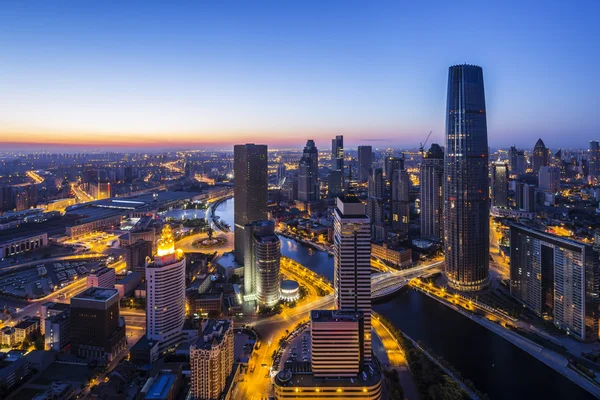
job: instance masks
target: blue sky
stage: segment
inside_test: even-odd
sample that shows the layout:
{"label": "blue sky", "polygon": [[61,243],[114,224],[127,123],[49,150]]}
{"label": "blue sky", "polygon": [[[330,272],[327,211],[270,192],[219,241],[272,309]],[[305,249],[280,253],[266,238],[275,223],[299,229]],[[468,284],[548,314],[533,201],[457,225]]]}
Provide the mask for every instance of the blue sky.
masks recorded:
{"label": "blue sky", "polygon": [[306,138],[315,138],[319,147],[328,147],[334,134],[344,134],[349,145],[361,143],[414,147],[433,129],[432,140],[443,142],[447,66],[469,62],[483,66],[486,89],[489,140],[491,147],[514,144],[530,148],[540,136],[549,147],[586,147],[589,140],[600,138],[600,87],[599,2],[514,2],[458,1],[452,2],[318,1],[236,1],[152,2],[63,1],[41,2],[7,1],[0,3],[0,142],[24,141],[58,143],[170,144],[214,145],[257,140],[276,145],[304,145]]}

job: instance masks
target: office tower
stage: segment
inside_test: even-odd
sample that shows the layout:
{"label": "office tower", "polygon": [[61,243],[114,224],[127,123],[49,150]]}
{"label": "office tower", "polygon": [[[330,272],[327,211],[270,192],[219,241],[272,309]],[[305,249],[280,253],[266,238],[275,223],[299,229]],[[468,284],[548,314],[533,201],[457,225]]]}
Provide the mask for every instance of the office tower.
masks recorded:
{"label": "office tower", "polygon": [[268,162],[267,157],[267,145],[244,144],[246,145],[234,145],[234,185],[235,190],[234,203],[234,222],[235,226],[234,233],[234,247],[235,261],[241,265],[244,261],[244,227],[252,222],[267,219],[267,207],[268,197],[267,180],[268,176],[267,167]]}
{"label": "office tower", "polygon": [[125,256],[126,266],[128,271],[140,272],[144,278],[145,276],[145,266],[146,258],[152,256],[152,242],[145,240],[138,240],[132,244],[125,247]]}
{"label": "office tower", "polygon": [[517,150],[516,146],[511,146],[508,153],[509,157],[509,162],[510,172],[512,173],[516,173],[518,160],[517,162],[518,152],[518,148]]}
{"label": "office tower", "polygon": [[363,351],[364,347],[363,342],[363,315],[359,312],[348,312],[336,310],[314,310],[310,312],[311,356],[312,372],[316,378],[331,378],[356,377],[362,369]]}
{"label": "office tower", "polygon": [[368,190],[367,215],[370,218],[371,224],[379,224],[384,222],[384,213],[385,209],[384,198],[385,184],[383,176],[383,170],[380,168],[375,168],[370,170],[368,182]]}
{"label": "office tower", "polygon": [[13,189],[11,186],[0,186],[0,211],[6,211],[11,210],[14,208],[14,204]]}
{"label": "office tower", "polygon": [[493,162],[492,165],[491,181],[492,191],[492,205],[496,207],[508,207],[508,175],[509,175],[507,163],[503,162]]}
{"label": "office tower", "polygon": [[516,182],[516,191],[515,195],[516,199],[516,208],[522,211],[529,212],[535,212],[535,187],[522,182]]}
{"label": "office tower", "polygon": [[392,180],[393,176],[393,172],[397,170],[404,170],[404,158],[396,157],[387,157],[384,161],[384,172],[388,182]]}
{"label": "office tower", "polygon": [[472,65],[457,65],[449,68],[447,108],[444,185],[444,236],[446,267],[446,276],[451,287],[460,290],[479,290],[489,283],[489,205],[488,182],[488,152],[485,99],[482,67]]}
{"label": "office tower", "polygon": [[588,168],[589,172],[588,174],[590,182],[597,183],[599,179],[600,175],[600,141],[590,141],[590,146],[588,158]]}
{"label": "office tower", "polygon": [[71,298],[71,354],[88,359],[103,359],[110,361],[126,348],[125,324],[120,320],[118,291],[115,289],[91,287]]}
{"label": "office tower", "polygon": [[61,312],[47,317],[43,322],[44,350],[53,350],[57,352],[60,352],[70,344],[71,328],[71,315],[70,306],[65,310],[61,310]]}
{"label": "office tower", "polygon": [[420,169],[420,183],[421,197],[420,201],[421,213],[420,217],[421,237],[436,240],[441,240],[443,236],[443,186],[444,164],[444,153],[440,146],[434,143],[429,150],[424,156]]}
{"label": "office tower", "polygon": [[511,255],[510,286],[511,294],[538,315],[548,315],[553,317],[554,323],[558,328],[568,331],[571,336],[581,340],[598,340],[598,310],[600,301],[598,297],[600,274],[598,251],[591,245],[560,237],[520,225],[512,225],[510,233],[511,237]]}
{"label": "office tower", "polygon": [[410,188],[411,184],[410,177],[407,171],[403,169],[395,169],[392,173],[391,187],[392,193],[391,199],[392,215],[392,227],[396,232],[405,233],[409,233],[410,221]]}
{"label": "office tower", "polygon": [[343,172],[340,170],[330,170],[328,180],[328,197],[334,198],[343,194],[343,185],[344,181]]}
{"label": "office tower", "polygon": [[310,202],[319,200],[320,196],[318,177],[318,151],[313,140],[308,140],[306,145],[303,151],[303,155],[299,163],[298,182],[298,200],[306,202]]}
{"label": "office tower", "polygon": [[86,284],[87,288],[93,287],[106,288],[114,288],[116,281],[116,277],[115,270],[112,268],[102,267],[97,269],[92,270],[90,274],[86,277]]}
{"label": "office tower", "polygon": [[112,196],[111,182],[101,181],[99,181],[97,185],[98,186],[97,191],[97,195],[96,199],[98,200],[111,198]]}
{"label": "office tower", "polygon": [[542,166],[547,166],[549,163],[549,152],[541,138],[539,138],[534,147],[532,155],[532,167],[534,174],[538,174],[539,170]]}
{"label": "office tower", "polygon": [[364,319],[364,358],[366,365],[371,363],[371,273],[370,258],[371,253],[370,232],[370,221],[365,212],[365,207],[356,196],[349,195],[338,198],[334,215],[334,295],[335,299],[334,306],[336,310],[355,312],[362,312]]}
{"label": "office tower", "polygon": [[245,250],[246,259],[244,261],[244,296],[254,295],[259,305],[271,306],[275,305],[279,300],[280,266],[280,260],[281,256],[280,247],[280,239],[275,235],[274,228],[274,223],[271,221],[257,221],[246,226],[245,231],[246,236],[245,241],[247,247]]}
{"label": "office tower", "polygon": [[512,173],[519,174],[523,174],[526,172],[527,168],[527,164],[523,150],[519,150],[517,153],[517,163],[516,170],[514,171],[509,171]]}
{"label": "office tower", "polygon": [[185,258],[182,252],[176,251],[174,247],[174,237],[169,225],[165,225],[157,242],[157,254],[152,260],[148,260],[146,266],[146,283],[147,287],[146,312],[147,337],[151,340],[159,341],[159,348],[161,352],[179,343],[181,339],[183,326],[185,319]]}
{"label": "office tower", "polygon": [[372,146],[358,146],[358,158],[359,182],[362,183],[367,182],[369,178],[369,172],[372,166]]}
{"label": "office tower", "polygon": [[124,167],[124,181],[127,183],[131,183],[133,180],[133,168],[131,165],[129,166]]}
{"label": "office tower", "polygon": [[538,176],[538,186],[540,190],[545,192],[552,193],[557,193],[560,189],[560,169],[557,167],[544,166],[539,169]]}
{"label": "office tower", "polygon": [[338,134],[332,141],[332,170],[338,170],[342,171],[342,176],[344,169],[344,153],[343,136]]}
{"label": "office tower", "polygon": [[196,342],[190,346],[190,363],[191,397],[195,400],[208,400],[219,399],[225,388],[227,379],[232,372],[234,360],[234,343],[233,320],[218,320],[210,319],[203,322],[200,335]]}

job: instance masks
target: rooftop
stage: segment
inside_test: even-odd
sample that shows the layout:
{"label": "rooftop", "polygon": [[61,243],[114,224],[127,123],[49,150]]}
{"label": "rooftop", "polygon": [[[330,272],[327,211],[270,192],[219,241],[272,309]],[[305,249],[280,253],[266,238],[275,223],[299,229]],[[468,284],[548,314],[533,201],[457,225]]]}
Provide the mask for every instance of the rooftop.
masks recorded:
{"label": "rooftop", "polygon": [[96,300],[105,301],[115,296],[118,296],[118,289],[107,288],[91,287],[84,291],[74,296],[72,299]]}
{"label": "rooftop", "polygon": [[212,346],[213,341],[221,342],[223,339],[225,334],[229,329],[232,325],[232,320],[222,320],[210,319],[203,322],[202,327],[202,332],[195,344],[196,349],[206,350],[210,350]]}
{"label": "rooftop", "polygon": [[293,373],[288,370],[280,371],[277,375],[275,381],[276,385],[287,387],[298,387],[301,391],[302,388],[329,387],[333,387],[342,389],[347,388],[357,388],[370,387],[376,385],[381,379],[381,373],[376,369],[366,368],[366,370],[358,374],[356,378],[317,378],[311,373]]}
{"label": "rooftop", "polygon": [[174,373],[161,373],[153,382],[144,399],[166,399],[168,394],[176,380],[178,376]]}
{"label": "rooftop", "polygon": [[311,310],[310,317],[311,321],[321,322],[334,321],[356,321],[362,317],[362,313],[358,312],[350,311],[328,310]]}

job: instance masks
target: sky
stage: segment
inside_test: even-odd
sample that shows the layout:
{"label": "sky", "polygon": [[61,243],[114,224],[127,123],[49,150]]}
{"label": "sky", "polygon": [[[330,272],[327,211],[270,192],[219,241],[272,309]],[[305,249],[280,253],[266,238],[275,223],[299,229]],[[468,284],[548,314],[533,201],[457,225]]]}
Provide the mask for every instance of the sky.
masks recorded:
{"label": "sky", "polygon": [[0,148],[63,149],[72,147],[183,148],[215,148],[243,142],[258,142],[280,147],[301,147],[309,137],[315,139],[318,147],[329,149],[333,135],[344,134],[346,148],[362,144],[416,148],[432,130],[431,142],[443,143],[448,66],[465,63],[482,65],[484,72],[490,147],[516,145],[530,149],[540,136],[549,148],[587,148],[589,140],[600,138],[600,23],[600,2],[596,1],[453,1],[208,1],[179,2],[139,1],[26,1],[8,0],[0,2]]}

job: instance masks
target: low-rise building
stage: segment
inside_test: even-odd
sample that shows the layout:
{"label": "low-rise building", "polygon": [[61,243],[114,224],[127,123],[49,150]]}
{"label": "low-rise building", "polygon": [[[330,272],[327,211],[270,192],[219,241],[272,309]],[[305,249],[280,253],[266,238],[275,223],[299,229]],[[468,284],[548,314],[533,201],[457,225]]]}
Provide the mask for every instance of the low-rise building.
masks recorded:
{"label": "low-rise building", "polygon": [[390,246],[387,243],[380,242],[376,243],[371,243],[371,255],[383,261],[388,263],[393,266],[402,268],[412,265],[412,250],[410,249],[400,247]]}
{"label": "low-rise building", "polygon": [[187,309],[188,315],[192,315],[196,314],[200,316],[207,315],[211,312],[221,314],[223,303],[223,293],[199,293],[195,291],[186,293]]}
{"label": "low-rise building", "polygon": [[40,319],[35,317],[28,319],[20,322],[14,326],[15,332],[15,339],[17,343],[23,342],[27,336],[31,334],[40,329]]}
{"label": "low-rise building", "polygon": [[102,267],[92,271],[87,277],[86,284],[87,288],[93,287],[106,288],[115,288],[116,278],[115,270],[112,268]]}
{"label": "low-rise building", "polygon": [[35,233],[37,234],[24,235],[17,237],[6,237],[4,240],[0,239],[0,259],[44,247],[48,245],[48,233]]}
{"label": "low-rise building", "polygon": [[7,326],[0,331],[0,343],[5,346],[9,347],[13,347],[17,342],[16,341],[15,329],[13,327]]}
{"label": "low-rise building", "polygon": [[135,292],[136,289],[140,284],[142,280],[142,275],[138,272],[131,272],[120,279],[114,284],[114,288],[119,291],[119,298],[121,299],[130,295]]}

